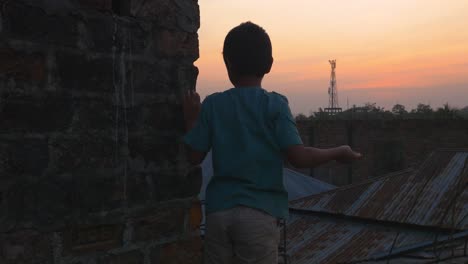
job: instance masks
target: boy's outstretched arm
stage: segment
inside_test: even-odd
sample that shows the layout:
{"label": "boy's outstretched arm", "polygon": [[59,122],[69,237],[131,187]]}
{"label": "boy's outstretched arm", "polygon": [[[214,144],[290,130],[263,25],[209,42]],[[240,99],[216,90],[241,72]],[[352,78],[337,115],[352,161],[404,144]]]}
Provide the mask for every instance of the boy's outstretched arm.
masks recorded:
{"label": "boy's outstretched arm", "polygon": [[[184,114],[185,128],[186,132],[188,132],[194,128],[200,113],[201,108],[200,95],[194,91],[190,90],[184,94],[183,101],[183,110]],[[194,165],[200,164],[206,156],[207,152],[201,152],[193,149],[190,145],[186,144],[188,154],[189,162]]]}
{"label": "boy's outstretched arm", "polygon": [[345,145],[339,147],[326,149],[322,149],[311,147],[306,147],[303,145],[293,145],[286,148],[286,155],[288,160],[294,167],[299,168],[310,168],[318,166],[333,160],[344,163],[359,159],[363,156],[360,153],[353,151],[349,146]]}

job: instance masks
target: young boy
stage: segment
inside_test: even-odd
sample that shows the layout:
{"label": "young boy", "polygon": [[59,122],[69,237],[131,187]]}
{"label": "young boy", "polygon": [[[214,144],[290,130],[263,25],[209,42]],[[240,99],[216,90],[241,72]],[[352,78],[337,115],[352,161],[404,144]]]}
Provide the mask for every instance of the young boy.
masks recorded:
{"label": "young boy", "polygon": [[208,264],[231,263],[261,263],[270,264],[278,262],[278,245],[280,236],[277,219],[288,217],[288,196],[283,186],[282,171],[284,157],[294,166],[300,168],[310,168],[332,160],[346,162],[362,157],[348,146],[343,146],[330,149],[320,149],[304,146],[299,135],[286,98],[280,94],[264,90],[261,85],[264,75],[269,73],[273,62],[271,41],[264,29],[250,22],[246,22],[232,29],[224,40],[223,55],[229,78],[235,88],[208,96],[200,107],[200,96],[193,91],[186,94],[184,100],[184,110],[188,132],[184,139],[189,148],[189,157],[192,162],[197,164],[201,162],[208,151],[212,148],[214,175],[206,189],[206,209],[207,215],[204,260]]}

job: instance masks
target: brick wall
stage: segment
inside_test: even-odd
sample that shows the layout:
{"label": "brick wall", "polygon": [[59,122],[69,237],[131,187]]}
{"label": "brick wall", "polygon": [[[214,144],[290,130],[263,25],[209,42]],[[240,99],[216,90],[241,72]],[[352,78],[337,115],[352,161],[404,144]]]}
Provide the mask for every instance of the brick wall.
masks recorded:
{"label": "brick wall", "polygon": [[97,264],[104,263],[200,263],[201,245],[196,233],[199,216],[190,209],[197,205],[193,198],[199,187],[197,179],[187,176],[187,164],[181,140],[183,125],[181,106],[181,94],[188,89],[194,89],[197,73],[193,63],[198,57],[199,8],[196,0],[0,0],[0,264],[30,263]]}
{"label": "brick wall", "polygon": [[305,144],[321,147],[330,147],[344,144],[348,144],[365,154],[364,159],[349,165],[344,165],[333,163],[311,170],[305,171],[313,176],[336,185],[341,185],[359,182],[369,178],[410,167],[416,168],[428,155],[432,151],[439,148],[468,148],[468,121],[464,120],[381,120],[341,121],[337,120],[323,121],[298,121],[298,127]]}

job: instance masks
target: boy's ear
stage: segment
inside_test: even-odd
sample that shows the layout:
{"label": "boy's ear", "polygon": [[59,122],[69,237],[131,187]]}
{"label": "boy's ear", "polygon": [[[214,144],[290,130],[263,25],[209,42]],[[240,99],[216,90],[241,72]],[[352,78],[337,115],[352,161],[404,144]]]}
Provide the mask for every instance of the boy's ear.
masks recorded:
{"label": "boy's ear", "polygon": [[271,57],[269,62],[268,65],[265,70],[265,74],[269,73],[271,70],[273,63],[274,60],[273,57]]}

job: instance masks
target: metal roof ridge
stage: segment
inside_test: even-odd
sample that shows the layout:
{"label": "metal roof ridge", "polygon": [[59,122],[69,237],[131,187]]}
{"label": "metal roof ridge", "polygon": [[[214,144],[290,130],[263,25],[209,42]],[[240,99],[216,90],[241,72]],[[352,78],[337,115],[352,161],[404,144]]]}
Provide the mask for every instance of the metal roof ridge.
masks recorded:
{"label": "metal roof ridge", "polygon": [[386,179],[386,178],[395,177],[408,172],[416,172],[420,169],[416,169],[412,167],[410,167],[405,169],[393,172],[388,173],[383,175],[368,179],[364,181],[358,183],[346,185],[330,190],[316,194],[311,195],[294,200],[290,201],[290,203],[294,203],[298,202],[312,198],[323,195],[328,194],[332,192],[336,192],[350,189],[358,187],[367,184]]}
{"label": "metal roof ridge", "polygon": [[328,194],[332,192],[336,192],[353,188],[388,178],[397,176],[407,172],[414,172],[414,174],[418,173],[421,169],[425,167],[426,164],[430,162],[431,158],[433,158],[437,152],[455,152],[453,153],[462,152],[468,152],[468,148],[439,148],[430,152],[424,160],[420,164],[417,168],[411,167],[401,170],[395,172],[391,172],[383,175],[368,179],[364,181],[355,184],[351,184],[343,186],[327,191],[300,198],[295,200],[290,201],[290,203],[300,202],[301,201],[322,195]]}
{"label": "metal roof ridge", "polygon": [[438,148],[433,151],[435,152],[468,152],[468,148]]}
{"label": "metal roof ridge", "polygon": [[464,229],[442,227],[440,226],[423,225],[405,222],[401,222],[362,217],[358,216],[350,215],[328,211],[323,211],[290,207],[289,208],[290,213],[294,213],[302,215],[307,215],[321,217],[326,217],[335,219],[340,220],[344,220],[356,223],[375,224],[384,226],[410,230],[415,231],[422,231],[435,233],[452,232],[459,232],[468,231],[468,230]]}
{"label": "metal roof ridge", "polygon": [[385,252],[378,253],[372,256],[367,259],[360,261],[376,261],[390,258],[396,256],[398,256],[416,251],[432,246],[437,243],[449,241],[455,241],[468,238],[468,230],[464,230],[453,234],[443,236],[439,239],[434,240],[434,239],[419,243],[415,245],[408,246],[404,246],[400,248],[397,248],[394,252],[390,253],[383,253]]}
{"label": "metal roof ridge", "polygon": [[337,187],[334,185],[310,176],[308,175],[306,175],[292,169],[285,167],[282,169],[285,170],[299,176],[306,177],[310,178],[312,181],[328,186],[328,187],[336,189]]}

